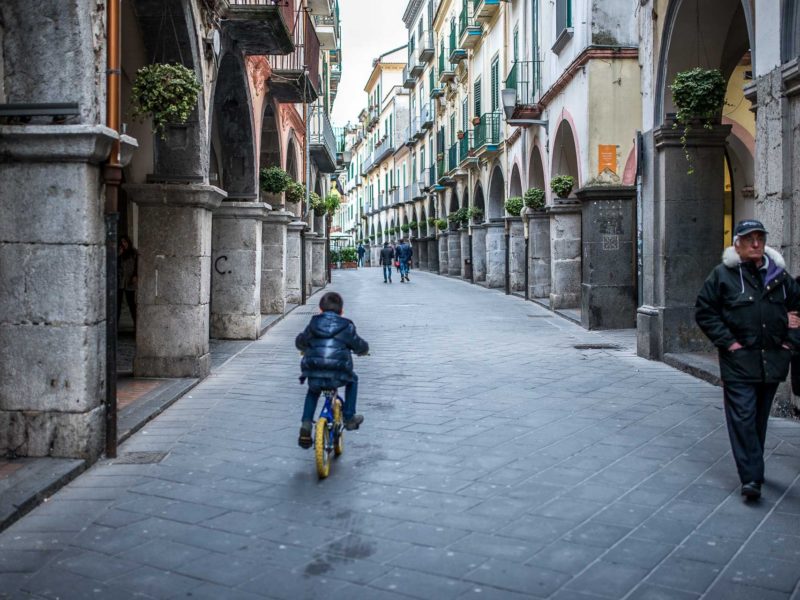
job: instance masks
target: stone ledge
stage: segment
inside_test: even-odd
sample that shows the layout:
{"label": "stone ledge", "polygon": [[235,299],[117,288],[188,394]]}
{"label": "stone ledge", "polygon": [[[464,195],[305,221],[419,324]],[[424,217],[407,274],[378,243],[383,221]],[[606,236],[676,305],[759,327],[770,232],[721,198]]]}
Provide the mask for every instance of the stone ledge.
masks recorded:
{"label": "stone ledge", "polygon": [[213,211],[213,215],[214,219],[243,219],[264,220],[267,216],[269,212],[269,205],[258,202],[227,202],[221,202]]}
{"label": "stone ledge", "polygon": [[150,184],[129,184],[123,185],[123,189],[129,193],[132,201],[139,205],[146,206],[170,206],[204,208],[208,210],[215,210],[227,196],[226,192],[217,187],[206,184],[198,184],[194,183],[184,184],[152,183]]}
{"label": "stone ledge", "polygon": [[0,125],[0,153],[13,161],[42,162],[79,162],[100,163],[107,159],[113,143],[120,137],[113,129],[100,125]]}

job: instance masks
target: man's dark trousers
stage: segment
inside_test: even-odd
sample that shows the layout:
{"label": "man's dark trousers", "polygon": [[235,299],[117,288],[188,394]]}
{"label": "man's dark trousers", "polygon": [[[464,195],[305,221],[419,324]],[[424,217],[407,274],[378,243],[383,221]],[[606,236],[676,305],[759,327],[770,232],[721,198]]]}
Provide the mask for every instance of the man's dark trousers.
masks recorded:
{"label": "man's dark trousers", "polygon": [[743,484],[751,482],[763,483],[764,479],[764,463],[763,456],[768,420],[772,403],[779,384],[770,383],[724,382],[724,403],[726,419],[731,446],[740,479]]}

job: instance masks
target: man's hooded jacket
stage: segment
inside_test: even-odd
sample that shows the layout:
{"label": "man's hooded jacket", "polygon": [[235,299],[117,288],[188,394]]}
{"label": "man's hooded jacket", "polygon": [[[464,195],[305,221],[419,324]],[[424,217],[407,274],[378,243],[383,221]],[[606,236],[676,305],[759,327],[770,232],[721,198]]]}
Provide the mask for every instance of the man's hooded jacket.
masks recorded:
{"label": "man's hooded jacket", "polygon": [[296,337],[296,347],[304,353],[301,366],[303,377],[311,379],[334,379],[343,383],[353,380],[353,365],[351,352],[366,354],[369,349],[368,343],[358,336],[354,322],[331,311],[327,311],[313,317],[307,328]]}
{"label": "man's hooded jacket", "polygon": [[[721,379],[725,381],[777,383],[784,380],[788,374],[791,352],[784,347],[798,348],[798,330],[788,330],[788,311],[800,309],[800,286],[785,272],[785,262],[780,253],[769,247],[765,247],[766,269],[760,272],[753,262],[743,262],[732,245],[724,251],[721,264],[715,267],[704,283],[696,302],[696,322],[719,351]],[[733,351],[727,350],[736,341],[743,348]]]}

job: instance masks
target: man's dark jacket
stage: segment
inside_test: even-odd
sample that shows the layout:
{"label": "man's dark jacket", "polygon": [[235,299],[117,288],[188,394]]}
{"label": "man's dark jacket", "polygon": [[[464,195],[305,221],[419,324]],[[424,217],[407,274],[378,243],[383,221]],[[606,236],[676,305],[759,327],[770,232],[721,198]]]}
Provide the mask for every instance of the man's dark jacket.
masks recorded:
{"label": "man's dark jacket", "polygon": [[[774,383],[783,381],[787,375],[792,352],[782,346],[798,347],[797,330],[788,330],[788,310],[800,310],[800,286],[784,271],[785,263],[782,256],[772,248],[767,247],[765,253],[770,262],[764,280],[753,262],[742,262],[734,247],[725,249],[722,262],[710,273],[696,300],[696,322],[719,351],[721,379],[729,382]],[[732,352],[727,349],[736,341],[744,347]]]}
{"label": "man's dark jacket", "polygon": [[407,243],[402,243],[397,249],[397,255],[398,259],[402,261],[406,261],[410,260],[413,255],[413,250],[411,245]]}
{"label": "man's dark jacket", "polygon": [[380,264],[384,266],[391,266],[395,255],[394,249],[390,246],[386,246],[381,249],[380,256]]}
{"label": "man's dark jacket", "polygon": [[366,354],[369,349],[368,343],[358,336],[354,322],[331,311],[327,311],[313,317],[307,328],[296,337],[296,347],[305,353],[300,365],[303,377],[311,379],[334,379],[344,383],[353,380],[353,365],[351,351],[359,354]]}

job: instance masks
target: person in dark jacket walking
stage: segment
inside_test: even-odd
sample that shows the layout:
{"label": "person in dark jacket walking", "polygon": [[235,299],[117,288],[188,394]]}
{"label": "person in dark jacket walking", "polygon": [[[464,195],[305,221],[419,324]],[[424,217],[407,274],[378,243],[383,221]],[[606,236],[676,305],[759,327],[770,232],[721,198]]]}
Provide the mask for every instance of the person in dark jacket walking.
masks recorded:
{"label": "person in dark jacket walking", "polygon": [[363,421],[363,416],[356,413],[358,377],[353,369],[352,352],[362,356],[369,352],[369,344],[358,335],[354,323],[350,320],[343,317],[343,299],[339,293],[329,292],[322,296],[319,304],[320,314],[314,316],[305,330],[298,335],[295,342],[297,348],[304,353],[301,363],[302,376],[299,381],[308,381],[308,390],[306,395],[298,444],[305,449],[311,446],[311,428],[319,397],[323,389],[331,389],[346,386],[343,413],[346,429],[350,430],[357,429]]}
{"label": "person in dark jacket walking", "polygon": [[357,248],[358,263],[358,267],[363,267],[364,263],[364,256],[366,252],[365,248],[364,247],[360,242]]}
{"label": "person in dark jacket walking", "polygon": [[797,328],[790,330],[788,312],[800,309],[800,286],[786,272],[784,259],[777,251],[765,245],[767,233],[761,222],[747,219],[738,223],[734,231],[734,245],[724,251],[722,261],[707,278],[696,300],[696,322],[705,334],[718,349],[726,419],[732,451],[742,485],[741,492],[747,499],[759,499],[764,478],[764,463],[763,456],[769,413],[778,385],[787,377],[792,348],[796,345]]}
{"label": "person in dark jacket walking", "polygon": [[397,255],[400,265],[401,282],[409,282],[409,268],[413,253],[412,245],[407,240],[402,240],[401,244],[397,247]]}
{"label": "person in dark jacket walking", "polygon": [[395,255],[394,249],[390,246],[388,242],[384,242],[384,245],[380,253],[380,263],[383,268],[384,283],[391,283],[392,268]]}

